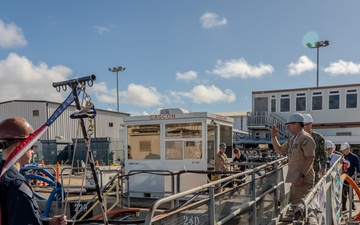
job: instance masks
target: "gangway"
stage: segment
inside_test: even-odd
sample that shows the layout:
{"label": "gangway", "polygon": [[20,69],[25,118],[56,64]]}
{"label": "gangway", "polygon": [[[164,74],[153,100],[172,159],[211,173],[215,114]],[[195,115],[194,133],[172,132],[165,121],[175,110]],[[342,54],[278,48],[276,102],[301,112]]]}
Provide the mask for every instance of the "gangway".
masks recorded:
{"label": "gangway", "polygon": [[[160,199],[153,204],[146,216],[145,224],[172,224],[176,225],[181,224],[208,224],[212,225],[217,224],[269,224],[273,218],[279,215],[278,207],[286,205],[289,191],[284,182],[284,176],[287,169],[287,159],[283,158],[256,167],[240,173],[234,174],[220,180],[216,181],[164,198]],[[162,205],[174,201],[178,203],[183,199],[190,199],[182,204],[176,204],[174,208],[169,209],[160,214],[154,212],[158,212]],[[219,188],[224,190],[215,195],[215,186],[218,184],[222,185]]]}
{"label": "gangway", "polygon": [[[237,224],[262,225],[318,224],[359,224],[360,217],[360,213],[351,218],[352,211],[346,212],[341,212],[342,183],[341,174],[342,159],[340,157],[301,202],[303,203],[295,205],[288,204],[289,184],[284,182],[288,166],[284,158],[257,167],[202,186],[161,199],[154,203],[147,214],[145,224],[148,225],[172,224],[176,225],[185,224],[202,224],[217,225],[224,224],[228,225]],[[172,201],[186,197],[193,196],[192,200],[199,197],[199,200],[186,203],[167,210],[160,214],[155,215],[156,210],[163,204]],[[226,189],[218,194],[215,194],[214,188],[216,184],[222,184],[236,180],[247,174],[247,180],[243,183]],[[360,191],[356,186],[358,196],[359,198]],[[295,218],[294,215],[301,215]],[[350,181],[351,178],[345,178]],[[349,199],[351,199],[351,190]]]}
{"label": "gangway", "polygon": [[[116,197],[116,205],[109,201],[110,207],[106,207],[108,215],[123,217],[109,220],[117,224],[129,224],[129,220],[134,224],[157,225],[164,224],[181,225],[179,224],[210,225],[231,224],[266,225],[315,224],[358,224],[360,214],[356,211],[341,212],[342,180],[347,179],[355,187],[357,196],[353,201],[350,195],[350,204],[359,202],[360,191],[355,183],[356,178],[344,177],[341,170],[342,161],[340,157],[302,201],[301,204],[294,206],[289,204],[289,195],[290,185],[284,182],[288,168],[287,159],[284,157],[273,161],[261,163],[250,163],[247,170],[239,173],[229,172],[228,176],[220,180],[210,182],[188,190],[182,191],[180,177],[186,174],[190,176],[196,173],[205,173],[200,171],[182,171],[171,173],[156,174],[160,176],[170,176],[174,185],[171,194],[162,198],[137,198],[138,203],[142,203],[143,207],[131,205],[134,198],[129,198],[131,190],[127,189]],[[131,174],[119,174],[111,179],[110,183],[105,185],[102,191],[103,199],[107,199],[121,190],[121,184],[118,180],[126,180],[131,184],[130,176],[137,176],[142,173],[135,172]],[[73,224],[99,224],[100,213],[96,210],[98,214],[88,219],[79,218]],[[97,201],[94,197],[88,205],[92,207]],[[222,171],[206,171],[210,173],[217,173]],[[292,217],[296,212],[300,217]],[[147,206],[143,203],[151,201]],[[144,171],[150,173],[155,174],[151,171]]]}

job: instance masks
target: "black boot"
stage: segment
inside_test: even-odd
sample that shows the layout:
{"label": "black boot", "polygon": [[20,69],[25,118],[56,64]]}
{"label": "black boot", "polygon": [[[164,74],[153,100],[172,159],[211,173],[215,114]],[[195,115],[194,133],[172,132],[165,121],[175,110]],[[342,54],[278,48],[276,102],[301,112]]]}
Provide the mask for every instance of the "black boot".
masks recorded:
{"label": "black boot", "polygon": [[346,203],[343,203],[342,206],[342,211],[346,211],[347,210]]}

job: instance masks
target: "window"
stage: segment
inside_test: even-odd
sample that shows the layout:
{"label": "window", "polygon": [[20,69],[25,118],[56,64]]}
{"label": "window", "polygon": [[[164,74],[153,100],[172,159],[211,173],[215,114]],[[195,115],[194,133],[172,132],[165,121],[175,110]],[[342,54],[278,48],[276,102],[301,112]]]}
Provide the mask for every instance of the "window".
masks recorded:
{"label": "window", "polygon": [[352,132],[336,132],[336,136],[351,136],[352,134]]}
{"label": "window", "polygon": [[306,111],[306,98],[305,93],[298,93],[296,99],[296,111]]}
{"label": "window", "polygon": [[165,124],[165,136],[166,140],[165,159],[171,160],[192,159],[202,159],[202,122],[195,122],[193,123]]}
{"label": "window", "polygon": [[34,117],[38,117],[39,115],[39,110],[33,110],[33,115]]}
{"label": "window", "polygon": [[151,125],[129,125],[127,128],[128,134],[127,138],[128,148],[128,159],[146,160],[149,159],[160,159],[160,124],[153,124]]}
{"label": "window", "polygon": [[322,92],[314,92],[312,98],[312,110],[322,110]]}
{"label": "window", "polygon": [[178,160],[183,158],[182,151],[183,145],[182,147],[183,143],[182,141],[166,141],[166,159],[178,159]]}
{"label": "window", "polygon": [[199,122],[195,123],[190,123],[170,124],[166,124],[165,129],[165,134],[166,138],[201,138],[202,136],[202,124]]}
{"label": "window", "polygon": [[280,111],[283,112],[289,112],[290,110],[290,99],[288,94],[283,94],[285,95],[281,95],[280,104]]}
{"label": "window", "polygon": [[354,90],[347,90],[346,99],[346,108],[357,108],[357,90],[353,89]]}
{"label": "window", "polygon": [[276,99],[274,98],[272,99],[271,100],[271,112],[276,112]]}
{"label": "window", "polygon": [[339,102],[340,98],[339,95],[339,91],[330,91],[329,96],[329,109],[339,109],[340,105],[339,103],[341,102]]}
{"label": "window", "polygon": [[113,123],[111,121],[109,124],[109,127],[113,127]]}
{"label": "window", "polygon": [[216,126],[213,124],[207,124],[207,159],[208,163],[211,163],[211,160],[213,160],[215,155],[217,151],[217,146],[215,146],[215,132]]}
{"label": "window", "polygon": [[202,153],[202,141],[185,141],[184,144],[184,159],[201,159]]}

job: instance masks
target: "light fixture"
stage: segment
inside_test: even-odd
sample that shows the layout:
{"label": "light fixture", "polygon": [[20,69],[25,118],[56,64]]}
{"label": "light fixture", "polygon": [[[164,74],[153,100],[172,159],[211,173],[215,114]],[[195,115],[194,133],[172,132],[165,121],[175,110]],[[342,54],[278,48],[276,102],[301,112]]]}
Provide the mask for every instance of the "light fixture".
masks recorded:
{"label": "light fixture", "polygon": [[328,40],[322,41],[315,42],[315,46],[312,46],[311,42],[306,44],[308,48],[316,48],[317,50],[317,83],[316,83],[318,88],[319,84],[319,48],[321,47],[325,47],[329,45],[331,43]]}
{"label": "light fixture", "polygon": [[125,71],[123,70],[127,69],[120,66],[116,67],[110,68],[107,69],[111,72],[116,72],[116,76],[117,90],[117,110],[119,113],[119,92],[118,88],[119,90],[118,85],[119,87],[118,80],[118,72]]}

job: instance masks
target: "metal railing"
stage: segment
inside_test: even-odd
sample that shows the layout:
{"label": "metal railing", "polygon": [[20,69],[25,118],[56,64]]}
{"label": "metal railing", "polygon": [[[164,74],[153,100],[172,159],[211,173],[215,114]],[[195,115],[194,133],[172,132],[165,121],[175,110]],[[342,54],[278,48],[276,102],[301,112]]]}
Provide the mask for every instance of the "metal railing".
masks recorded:
{"label": "metal railing", "polygon": [[[101,193],[103,200],[104,206],[107,213],[112,210],[120,204],[121,209],[122,207],[122,197],[124,193],[124,182],[121,175],[122,171],[120,170],[102,170],[96,167],[96,173],[100,179],[101,187]],[[91,199],[86,202],[81,208],[77,209],[75,215],[71,218],[74,220],[83,220],[90,212],[94,210],[96,206],[99,206],[100,202],[95,194]],[[63,168],[61,171],[61,183],[65,183],[63,179],[65,171],[70,170],[80,171],[80,173],[85,173],[87,168],[83,167],[74,167],[72,168]],[[116,173],[105,185],[102,179],[103,178],[102,173],[108,173],[111,172]],[[89,189],[93,188],[93,185],[83,185],[71,185],[70,187],[66,187],[63,189],[72,188],[82,188]],[[109,198],[116,200],[110,202],[113,203],[108,206]],[[64,204],[66,200],[64,195],[62,199]],[[69,175],[73,172],[70,171]],[[80,198],[78,201],[80,202]],[[82,177],[85,175],[83,174]]]}
{"label": "metal railing", "polygon": [[248,112],[247,115],[247,125],[249,129],[259,128],[263,129],[267,129],[270,130],[274,123],[276,125],[278,129],[279,135],[281,135],[281,138],[286,138],[291,136],[288,130],[287,129],[286,122],[287,121],[273,113],[270,113],[266,111],[256,111],[252,112]]}
{"label": "metal railing", "polygon": [[[302,203],[296,205],[295,212],[298,211],[301,216],[300,218],[293,221],[293,224],[302,224],[303,220],[307,224],[339,224],[341,217],[343,216],[342,211],[342,182],[340,178],[340,174],[342,173],[342,159],[340,156],[339,159],[331,166],[323,177],[322,177],[302,200]],[[350,211],[350,219],[351,217],[351,209]],[[352,192],[350,190],[350,197]],[[332,216],[335,215],[335,218]]]}
{"label": "metal railing", "polygon": [[[263,164],[243,172],[234,174],[222,179],[182,192],[155,201],[148,211],[145,220],[145,225],[156,224],[191,224],[195,225],[206,224],[215,225],[225,224],[229,225],[234,224],[252,224],[250,225],[266,224],[279,215],[278,204],[283,205],[288,201],[284,183],[284,174],[283,169],[287,167],[287,159],[283,158],[267,163]],[[161,210],[161,206],[172,202],[176,202],[175,206],[165,211]]]}

